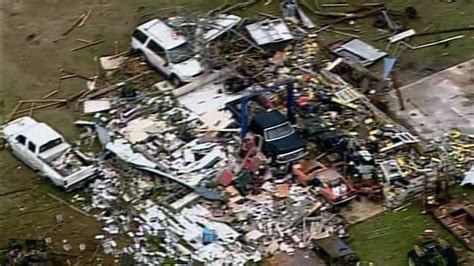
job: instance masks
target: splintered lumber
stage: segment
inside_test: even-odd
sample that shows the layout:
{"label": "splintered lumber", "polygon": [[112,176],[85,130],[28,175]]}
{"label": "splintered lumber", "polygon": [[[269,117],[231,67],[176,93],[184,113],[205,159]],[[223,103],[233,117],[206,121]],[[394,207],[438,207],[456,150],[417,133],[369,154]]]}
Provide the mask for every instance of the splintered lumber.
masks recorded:
{"label": "splintered lumber", "polygon": [[86,23],[89,18],[91,14],[92,10],[88,10],[84,17],[83,18],[80,22],[77,27],[81,27],[84,26],[85,22]]}
{"label": "splintered lumber", "polygon": [[71,71],[66,70],[62,68],[61,67],[60,72],[71,75],[75,75],[75,76],[83,79],[89,81],[94,81],[94,79],[90,77],[85,76],[80,74],[75,73]]}
{"label": "splintered lumber", "polygon": [[117,89],[118,88],[122,87],[122,85],[128,82],[132,81],[141,77],[149,74],[153,72],[151,71],[146,71],[123,81],[112,85],[102,89],[95,91],[90,91],[90,95],[89,93],[86,98],[89,99],[91,99],[102,95]]}
{"label": "splintered lumber", "polygon": [[83,43],[92,43],[93,41],[85,39],[79,38],[77,39],[76,40]]}
{"label": "splintered lumber", "polygon": [[47,99],[52,96],[58,93],[59,91],[59,89],[55,90],[54,90],[50,92],[41,98],[43,99]]}
{"label": "splintered lumber", "polygon": [[13,117],[21,106],[22,104],[21,100],[20,102],[17,103],[17,104],[12,111],[8,116],[6,122],[9,122]]}
{"label": "splintered lumber", "polygon": [[461,27],[451,28],[439,30],[426,32],[416,33],[415,36],[424,36],[437,34],[446,33],[456,32],[463,31],[469,31],[474,30],[474,26],[467,26],[465,27]]}
{"label": "splintered lumber", "polygon": [[15,114],[16,115],[20,114],[34,110],[42,109],[48,107],[54,106],[56,105],[63,104],[66,102],[62,101],[60,102],[52,102],[42,105],[36,106],[32,108],[29,108],[17,111]]}
{"label": "splintered lumber", "polygon": [[31,102],[30,107],[29,116],[32,117],[33,113],[33,109],[35,105],[35,102]]}
{"label": "splintered lumber", "polygon": [[96,41],[89,43],[83,45],[78,47],[72,48],[71,51],[76,51],[86,48],[97,45],[104,42],[104,40],[100,40]]}
{"label": "splintered lumber", "polygon": [[83,13],[84,14],[81,14],[79,18],[74,22],[75,23],[71,25],[71,27],[66,30],[62,35],[64,36],[68,34],[78,26],[85,17],[87,15]]}
{"label": "splintered lumber", "polygon": [[336,30],[330,29],[328,29],[328,31],[338,34],[345,36],[348,36],[354,38],[360,38],[360,36],[355,34],[352,34]]}
{"label": "splintered lumber", "polygon": [[87,89],[84,89],[82,90],[78,93],[74,95],[68,99],[68,102],[71,102],[79,98],[84,95],[87,91]]}
{"label": "splintered lumber", "polygon": [[68,79],[76,77],[76,74],[68,74],[70,75],[61,76],[60,79],[61,80]]}
{"label": "splintered lumber", "polygon": [[36,103],[40,103],[57,102],[65,102],[68,100],[64,99],[32,99],[28,100],[22,100],[19,102],[26,103],[32,103],[30,102]]}
{"label": "splintered lumber", "polygon": [[343,3],[341,4],[323,4],[320,6],[325,7],[346,7],[350,5],[346,3],[345,4]]}
{"label": "splintered lumber", "polygon": [[458,35],[453,37],[452,37],[438,41],[424,44],[423,45],[413,46],[405,42],[400,42],[403,44],[409,48],[409,49],[414,50],[425,48],[433,46],[442,44],[455,40],[459,39],[464,38],[464,35]]}
{"label": "splintered lumber", "polygon": [[264,17],[267,17],[273,19],[280,19],[280,17],[272,15],[267,13],[261,12],[258,13],[258,14]]}

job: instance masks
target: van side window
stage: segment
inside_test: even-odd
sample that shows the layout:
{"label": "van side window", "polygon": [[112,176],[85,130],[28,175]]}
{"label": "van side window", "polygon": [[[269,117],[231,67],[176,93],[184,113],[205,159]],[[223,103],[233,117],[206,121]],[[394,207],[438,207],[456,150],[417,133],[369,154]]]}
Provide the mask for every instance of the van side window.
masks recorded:
{"label": "van side window", "polygon": [[154,52],[156,54],[160,56],[164,57],[164,51],[157,43],[152,40],[151,39],[147,46],[147,48]]}
{"label": "van side window", "polygon": [[143,43],[147,40],[147,36],[142,32],[139,30],[135,30],[132,35],[133,37],[134,38],[138,40],[139,42]]}
{"label": "van side window", "polygon": [[32,152],[34,153],[36,150],[36,145],[31,142],[28,142],[28,149]]}
{"label": "van side window", "polygon": [[26,139],[23,135],[19,135],[16,137],[16,141],[21,144],[24,145],[25,145],[26,141]]}

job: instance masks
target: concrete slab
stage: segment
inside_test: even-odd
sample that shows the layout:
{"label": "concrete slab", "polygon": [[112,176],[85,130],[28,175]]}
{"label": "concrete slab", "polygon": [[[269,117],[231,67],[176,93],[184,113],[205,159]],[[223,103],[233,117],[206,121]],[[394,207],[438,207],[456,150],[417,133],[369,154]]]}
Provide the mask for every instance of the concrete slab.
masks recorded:
{"label": "concrete slab", "polygon": [[442,135],[452,128],[458,128],[468,134],[474,134],[474,58],[468,61],[439,72],[408,85],[400,88],[405,102],[405,110],[401,111],[395,91],[390,92],[388,97],[390,109],[401,119],[407,122],[422,138],[429,139]]}

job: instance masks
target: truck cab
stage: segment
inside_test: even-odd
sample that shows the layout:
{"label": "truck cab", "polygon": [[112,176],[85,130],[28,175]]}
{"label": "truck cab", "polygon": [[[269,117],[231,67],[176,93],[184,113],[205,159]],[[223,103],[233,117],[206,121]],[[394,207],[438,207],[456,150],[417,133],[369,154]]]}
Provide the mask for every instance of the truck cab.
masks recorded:
{"label": "truck cab", "polygon": [[157,19],[153,19],[137,27],[132,34],[131,46],[134,51],[140,52],[149,63],[159,71],[171,79],[175,85],[190,82],[202,74],[204,69],[199,61],[197,56],[192,49],[184,37],[179,35],[163,21]]}
{"label": "truck cab", "polygon": [[271,110],[273,111],[263,112],[254,116],[250,122],[249,129],[254,133],[262,136],[264,141],[263,146],[263,153],[272,158],[272,163],[281,164],[297,161],[305,157],[308,153],[304,140],[297,134],[292,126],[286,118],[278,110]]}

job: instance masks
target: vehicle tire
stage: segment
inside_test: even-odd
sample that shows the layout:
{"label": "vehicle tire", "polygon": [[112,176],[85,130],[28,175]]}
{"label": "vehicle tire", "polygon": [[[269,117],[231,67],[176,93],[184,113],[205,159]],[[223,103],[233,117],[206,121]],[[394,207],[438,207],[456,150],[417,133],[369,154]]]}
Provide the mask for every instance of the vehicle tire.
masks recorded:
{"label": "vehicle tire", "polygon": [[171,82],[176,88],[181,86],[183,83],[176,75],[172,74],[170,77]]}

